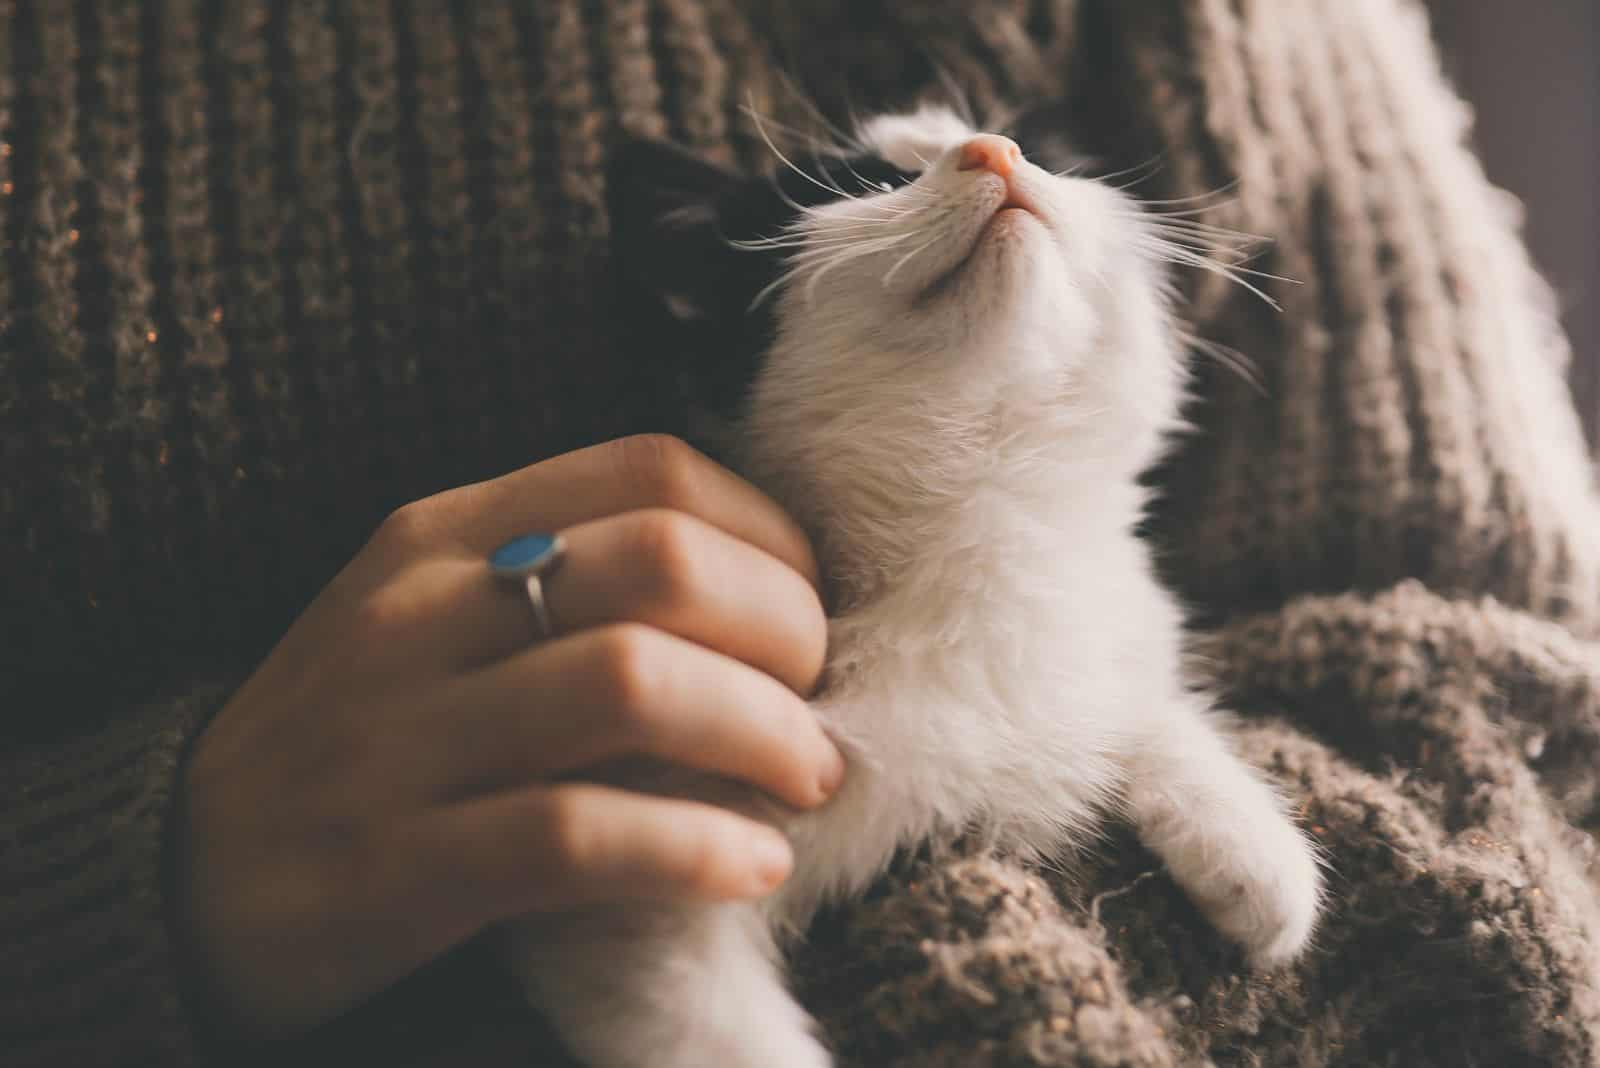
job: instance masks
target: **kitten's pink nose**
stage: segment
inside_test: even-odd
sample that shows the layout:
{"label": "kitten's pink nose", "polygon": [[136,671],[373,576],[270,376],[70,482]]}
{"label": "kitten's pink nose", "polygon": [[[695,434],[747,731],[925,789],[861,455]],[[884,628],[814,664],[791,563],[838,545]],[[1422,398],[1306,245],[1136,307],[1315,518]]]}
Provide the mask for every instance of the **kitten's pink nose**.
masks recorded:
{"label": "kitten's pink nose", "polygon": [[958,166],[959,171],[985,169],[1002,178],[1008,178],[1016,164],[1021,160],[1022,154],[1018,145],[1008,137],[992,134],[981,134],[974,137],[961,147]]}

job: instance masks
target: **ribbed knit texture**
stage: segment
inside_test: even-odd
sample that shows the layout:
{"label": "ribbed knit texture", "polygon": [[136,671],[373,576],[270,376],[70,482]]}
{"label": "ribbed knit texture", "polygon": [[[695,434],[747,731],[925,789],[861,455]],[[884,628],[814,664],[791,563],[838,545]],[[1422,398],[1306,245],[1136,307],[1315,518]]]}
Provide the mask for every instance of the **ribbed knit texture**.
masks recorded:
{"label": "ribbed knit texture", "polygon": [[[1248,354],[1264,392],[1202,359],[1191,436],[1157,476],[1162,565],[1203,623],[1205,664],[1244,720],[1243,749],[1282,778],[1334,865],[1331,907],[1316,953],[1288,974],[1254,978],[1125,833],[1058,875],[947,842],[904,860],[865,901],[823,918],[796,962],[802,990],[848,1065],[1592,1065],[1600,1061],[1600,504],[1563,384],[1564,351],[1505,204],[1461,146],[1466,114],[1445,88],[1411,0],[900,0],[763,3],[753,0],[0,0],[0,545],[0,752],[0,1061],[8,1065],[201,1064],[163,916],[164,834],[184,746],[250,665],[393,506],[628,430],[681,429],[686,396],[701,389],[680,353],[627,351],[610,313],[604,187],[606,148],[624,133],[670,136],[729,162],[772,164],[743,107],[753,103],[777,132],[818,126],[807,96],[834,120],[954,85],[982,110],[1069,93],[1070,134],[1114,167],[1152,163],[1137,193],[1190,200],[1204,219],[1271,239],[1256,266],[1282,311],[1205,275],[1184,279],[1195,332]],[[495,972],[470,953],[451,958],[272,1059],[392,1064],[565,1061]]]}
{"label": "ribbed knit texture", "polygon": [[112,725],[65,745],[27,747],[8,752],[0,763],[0,947],[0,1064],[13,1065],[194,1064],[193,1030],[183,1008],[177,951],[167,935],[165,835],[185,741],[226,698],[227,687],[199,685],[186,694],[130,709]]}

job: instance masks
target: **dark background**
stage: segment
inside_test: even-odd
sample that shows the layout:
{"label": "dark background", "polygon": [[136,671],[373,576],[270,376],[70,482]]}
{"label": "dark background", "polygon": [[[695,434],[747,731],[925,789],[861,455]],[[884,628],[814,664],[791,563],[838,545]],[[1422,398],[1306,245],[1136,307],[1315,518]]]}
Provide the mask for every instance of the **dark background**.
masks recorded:
{"label": "dark background", "polygon": [[1527,210],[1527,238],[1538,266],[1556,288],[1574,353],[1571,384],[1593,449],[1600,434],[1600,163],[1600,4],[1594,0],[1428,0],[1449,73],[1477,111],[1476,141],[1491,179],[1524,200]]}

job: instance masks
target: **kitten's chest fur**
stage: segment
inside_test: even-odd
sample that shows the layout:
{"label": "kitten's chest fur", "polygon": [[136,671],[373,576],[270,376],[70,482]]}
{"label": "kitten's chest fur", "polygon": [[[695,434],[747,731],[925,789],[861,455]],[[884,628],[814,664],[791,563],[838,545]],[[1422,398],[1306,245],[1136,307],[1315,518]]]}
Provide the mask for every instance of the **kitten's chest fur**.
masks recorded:
{"label": "kitten's chest fur", "polygon": [[1153,582],[1143,546],[1131,532],[1143,499],[1132,472],[1109,463],[1103,428],[1060,398],[1030,390],[926,389],[859,390],[828,414],[798,412],[795,400],[757,396],[745,429],[747,465],[754,477],[811,530],[836,596],[826,680],[817,711],[857,758],[858,776],[897,799],[889,808],[920,823],[962,827],[987,820],[1027,842],[1039,824],[1080,825],[1121,785],[1116,754],[1145,723],[1153,674],[1171,676],[1157,691],[1178,688],[1178,615],[1169,597]]}
{"label": "kitten's chest fur", "polygon": [[956,373],[927,375],[904,385],[844,387],[828,395],[799,399],[783,382],[758,391],[742,428],[741,461],[747,473],[805,526],[813,538],[839,623],[870,615],[891,626],[893,644],[908,649],[967,645],[1009,634],[1015,648],[1002,661],[1017,664],[1036,643],[1049,647],[1056,632],[1094,615],[1104,599],[1152,588],[1145,546],[1132,534],[1146,500],[1137,478],[1141,466],[1098,416],[1093,397],[1061,398],[1052,379],[997,389]]}

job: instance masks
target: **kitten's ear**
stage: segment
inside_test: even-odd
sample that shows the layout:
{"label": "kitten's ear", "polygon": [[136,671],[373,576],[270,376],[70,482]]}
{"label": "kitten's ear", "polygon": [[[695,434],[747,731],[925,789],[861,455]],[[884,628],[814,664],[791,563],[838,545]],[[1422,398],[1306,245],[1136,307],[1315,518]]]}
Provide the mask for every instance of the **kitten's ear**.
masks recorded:
{"label": "kitten's ear", "polygon": [[676,145],[660,141],[632,140],[617,146],[608,167],[608,204],[611,220],[613,253],[625,279],[652,297],[674,318],[691,321],[720,314],[729,297],[727,276],[734,253],[719,226],[715,203],[745,180],[735,172],[705,160]]}
{"label": "kitten's ear", "polygon": [[634,138],[621,142],[612,153],[609,168],[613,190],[637,195],[637,200],[652,196],[662,203],[682,203],[714,198],[743,179],[734,171],[705,159],[674,143],[652,139]]}

